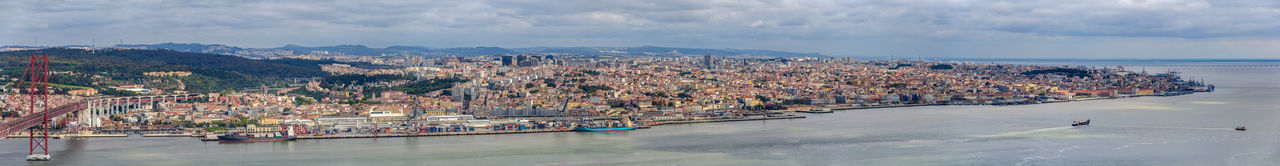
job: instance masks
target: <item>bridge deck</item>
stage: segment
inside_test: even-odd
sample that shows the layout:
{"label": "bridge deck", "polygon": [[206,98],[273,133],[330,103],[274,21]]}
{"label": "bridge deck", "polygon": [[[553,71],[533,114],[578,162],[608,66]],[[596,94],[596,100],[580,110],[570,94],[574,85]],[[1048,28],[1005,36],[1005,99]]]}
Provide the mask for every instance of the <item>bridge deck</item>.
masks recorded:
{"label": "bridge deck", "polygon": [[[37,113],[19,117],[17,120],[5,123],[0,128],[0,139],[4,139],[11,135],[40,124],[45,118],[43,113]],[[170,101],[177,100],[184,100],[192,98],[197,94],[184,94],[180,95],[145,96],[121,97],[115,99],[125,99],[113,102],[107,104],[113,104],[139,102]],[[48,109],[48,117],[51,118],[61,116],[77,111],[84,110],[87,106],[87,101],[92,100],[102,100],[100,99],[87,99]],[[184,96],[182,97],[172,97],[174,96]]]}

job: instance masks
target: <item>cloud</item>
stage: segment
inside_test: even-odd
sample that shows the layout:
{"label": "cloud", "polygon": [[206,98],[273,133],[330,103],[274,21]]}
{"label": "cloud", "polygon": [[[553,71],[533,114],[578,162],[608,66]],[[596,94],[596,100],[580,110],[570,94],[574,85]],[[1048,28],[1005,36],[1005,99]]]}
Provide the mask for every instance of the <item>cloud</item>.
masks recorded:
{"label": "cloud", "polygon": [[[0,45],[29,44],[27,38],[42,36],[52,43],[83,44],[86,35],[108,38],[125,38],[138,42],[217,42],[234,45],[264,47],[288,44],[328,45],[339,44],[465,46],[469,45],[532,46],[547,44],[578,45],[646,45],[679,44],[672,46],[757,48],[850,55],[907,53],[915,49],[885,50],[884,43],[912,46],[937,45],[958,42],[947,46],[1024,44],[1033,43],[1147,41],[1155,37],[1157,43],[1224,45],[1246,41],[1274,46],[1280,38],[1280,3],[1272,0],[1082,0],[1069,2],[1044,0],[1015,1],[963,0],[895,0],[891,1],[843,0],[674,0],[628,1],[568,0],[556,1],[508,0],[443,1],[392,0],[386,1],[296,0],[266,1],[210,1],[132,0],[118,1],[72,0],[62,1],[14,0],[0,2]],[[1241,57],[1256,57],[1276,51],[1262,50],[1239,52]],[[969,50],[955,53],[976,55],[1010,50]],[[1077,43],[1078,47],[1098,49],[1119,49]],[[1047,49],[1012,50],[1017,51],[1043,51]],[[1003,43],[996,40],[1019,41]]]}

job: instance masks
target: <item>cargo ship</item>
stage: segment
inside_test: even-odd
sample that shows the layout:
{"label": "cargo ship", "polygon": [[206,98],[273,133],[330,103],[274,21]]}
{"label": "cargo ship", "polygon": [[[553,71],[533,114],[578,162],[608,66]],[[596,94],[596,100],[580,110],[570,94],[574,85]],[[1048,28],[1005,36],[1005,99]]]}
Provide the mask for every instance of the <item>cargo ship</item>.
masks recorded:
{"label": "cargo ship", "polygon": [[238,132],[226,134],[221,136],[217,136],[219,142],[260,142],[283,141],[289,141],[296,140],[296,137],[293,133],[294,129],[291,125],[285,131],[269,133],[261,134],[254,134],[238,133]]}
{"label": "cargo ship", "polygon": [[637,128],[635,127],[622,127],[602,128],[594,128],[583,126],[579,126],[581,127],[576,127],[575,126],[574,131],[585,132],[608,131],[612,131],[629,130],[634,130]]}
{"label": "cargo ship", "polygon": [[292,135],[288,135],[282,132],[281,133],[263,134],[247,134],[235,133],[218,136],[218,142],[259,142],[282,141],[289,141],[297,139]]}

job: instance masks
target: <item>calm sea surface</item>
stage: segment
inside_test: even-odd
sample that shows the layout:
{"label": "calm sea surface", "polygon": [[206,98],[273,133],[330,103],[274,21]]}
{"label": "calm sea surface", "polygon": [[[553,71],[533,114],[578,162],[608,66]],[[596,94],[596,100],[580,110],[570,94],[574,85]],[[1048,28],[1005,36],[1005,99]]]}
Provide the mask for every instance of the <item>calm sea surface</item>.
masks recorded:
{"label": "calm sea surface", "polygon": [[[51,149],[54,160],[50,162],[25,162],[27,140],[18,138],[0,140],[0,165],[774,165],[1280,165],[1280,67],[1241,67],[1237,65],[1277,65],[1273,63],[1187,63],[1069,62],[996,62],[1047,65],[1071,64],[1126,65],[1129,70],[1144,68],[1150,72],[1180,71],[1184,77],[1203,78],[1218,87],[1216,92],[1170,97],[1148,97],[1018,106],[937,106],[847,111],[812,115],[805,119],[714,123],[663,126],[637,131],[588,133],[561,133],[369,139],[308,140],[267,143],[229,143],[203,142],[190,138],[105,138],[52,140]],[[1070,121],[1092,119],[1094,125],[1086,127],[1068,127]],[[1248,126],[1249,132],[1232,131],[1235,126]]]}

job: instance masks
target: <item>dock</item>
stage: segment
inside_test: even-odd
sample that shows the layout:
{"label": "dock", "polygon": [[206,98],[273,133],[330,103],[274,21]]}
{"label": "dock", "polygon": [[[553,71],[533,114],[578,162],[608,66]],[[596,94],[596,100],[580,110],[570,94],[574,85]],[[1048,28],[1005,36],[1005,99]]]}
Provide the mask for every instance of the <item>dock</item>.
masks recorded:
{"label": "dock", "polygon": [[[421,133],[400,133],[378,134],[348,134],[326,135],[314,136],[316,135],[299,135],[296,139],[338,139],[361,138],[380,138],[403,137],[420,137],[443,136],[481,135],[514,134],[539,133],[562,132],[571,132],[575,130],[568,128],[562,129],[525,130],[515,131],[484,131],[462,132]],[[763,120],[788,119],[806,118],[805,116],[795,115],[787,116],[771,116],[744,118],[716,119],[689,120],[681,121],[669,121],[658,124],[642,126],[636,127],[639,129],[646,129],[655,126],[670,124],[681,124],[698,123],[721,122],[742,121]],[[199,140],[203,141],[218,141],[214,135],[207,135]]]}
{"label": "dock", "polygon": [[484,135],[507,134],[536,133],[559,132],[565,132],[574,131],[571,129],[548,129],[544,130],[533,130],[511,131],[488,131],[466,132],[454,132],[432,133],[419,133],[397,134],[369,134],[347,135],[334,135],[312,136],[297,136],[297,139],[333,139],[356,138],[378,138],[401,137],[416,137],[439,136],[450,136],[473,135]]}
{"label": "dock", "polygon": [[69,134],[64,136],[67,136],[65,137],[78,138],[87,138],[106,137],[127,137],[130,135],[126,134]]}
{"label": "dock", "polygon": [[834,111],[830,109],[817,109],[819,110],[810,109],[806,110],[802,109],[803,110],[795,110],[795,112],[808,113],[814,114],[825,113],[833,113]]}
{"label": "dock", "polygon": [[184,134],[178,133],[180,134],[142,134],[143,137],[191,137],[191,134]]}
{"label": "dock", "polygon": [[[16,135],[11,135],[7,137],[9,138],[29,138],[33,137],[27,134],[14,134]],[[50,138],[59,139],[65,137],[65,135],[57,134],[49,134],[48,137]],[[44,136],[36,135],[35,138],[41,138]]]}
{"label": "dock", "polygon": [[714,119],[694,120],[672,121],[664,121],[658,124],[652,125],[655,126],[661,125],[680,124],[701,123],[720,122],[743,121],[764,120],[787,119],[791,119],[806,118],[806,116],[798,115],[793,115],[791,116],[780,116],[768,117],[770,116],[762,117],[742,118],[720,119]]}
{"label": "dock", "polygon": [[846,110],[863,109],[889,108],[902,107],[924,106],[935,105],[940,105],[938,104],[896,104],[892,105],[883,105],[861,106],[854,105],[850,106],[842,106],[826,107],[822,109],[828,109],[834,111]]}
{"label": "dock", "polygon": [[213,134],[206,134],[208,135],[198,136],[194,136],[202,141],[217,141],[219,140],[217,136]]}

